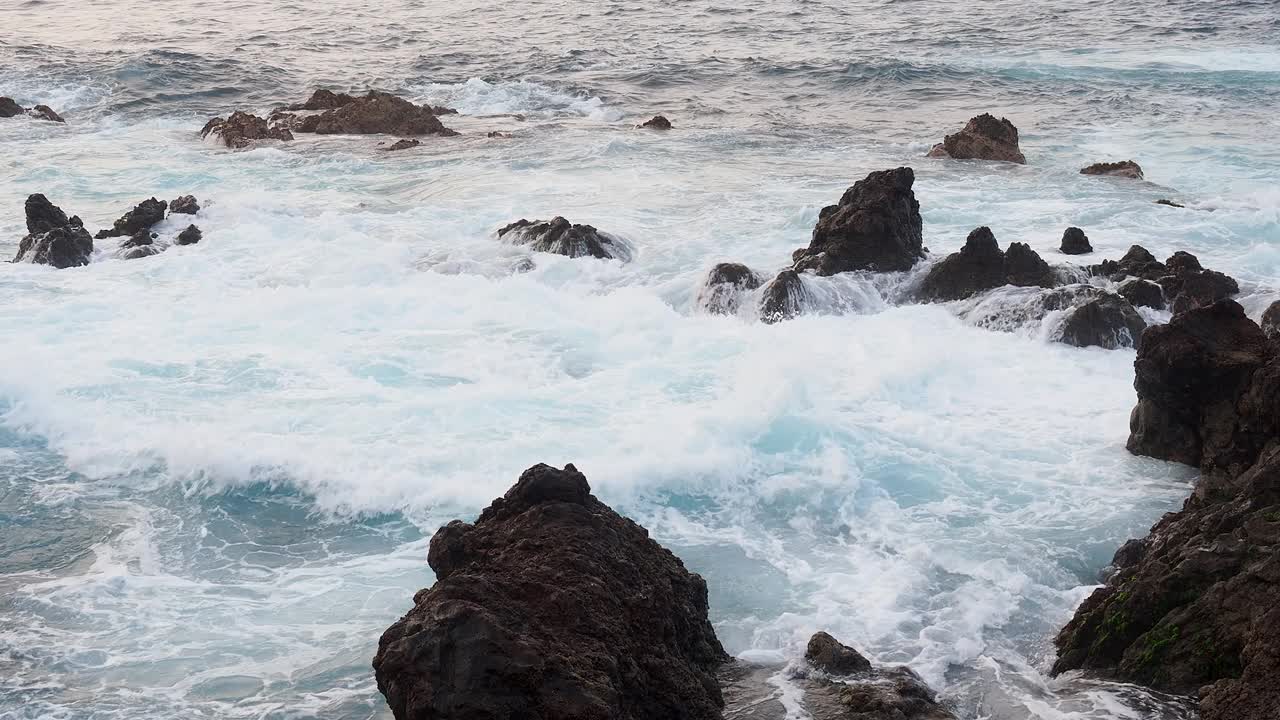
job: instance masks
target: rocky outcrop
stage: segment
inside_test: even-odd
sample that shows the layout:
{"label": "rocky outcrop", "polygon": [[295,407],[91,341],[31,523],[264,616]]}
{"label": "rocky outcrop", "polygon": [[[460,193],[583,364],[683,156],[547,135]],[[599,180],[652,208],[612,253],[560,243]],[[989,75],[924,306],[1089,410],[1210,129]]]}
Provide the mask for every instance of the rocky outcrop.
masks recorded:
{"label": "rocky outcrop", "polygon": [[1139,278],[1131,278],[1120,285],[1117,289],[1117,293],[1135,307],[1147,307],[1158,310],[1163,310],[1166,306],[1163,289],[1158,283]]}
{"label": "rocky outcrop", "polygon": [[962,130],[957,133],[946,136],[943,142],[934,146],[929,153],[929,157],[1002,161],[1025,164],[1026,160],[1019,147],[1018,130],[1010,121],[1004,118],[998,119],[989,114],[984,114],[971,119]]}
{"label": "rocky outcrop", "polygon": [[20,240],[18,251],[12,262],[26,262],[48,265],[60,269],[88,265],[93,251],[93,239],[78,216],[68,218],[64,212],[40,193],[28,196],[24,206],[28,234]]}
{"label": "rocky outcrop", "polygon": [[858,270],[883,272],[908,270],[923,256],[922,223],[918,203],[913,192],[914,172],[908,166],[895,169],[873,172],[847,189],[837,205],[828,206],[821,211],[809,246],[796,252],[793,257],[797,271],[811,271],[824,276]]}
{"label": "rocky outcrop", "polygon": [[23,108],[10,97],[0,97],[0,118],[10,118],[25,114],[31,117],[59,123],[65,123],[65,121],[58,113],[48,106],[42,104],[30,109]]}
{"label": "rocky outcrop", "polygon": [[421,142],[416,139],[401,139],[387,148],[387,151],[399,151],[409,149],[420,146]]}
{"label": "rocky outcrop", "polygon": [[303,103],[286,106],[283,110],[292,112],[303,111],[324,111],[343,107],[356,101],[356,97],[345,93],[338,93],[325,89],[319,89],[314,91],[310,98]]}
{"label": "rocky outcrop", "polygon": [[1280,340],[1280,301],[1276,301],[1267,308],[1262,317],[1260,326],[1265,335],[1270,339],[1275,340]]}
{"label": "rocky outcrop", "polygon": [[116,255],[121,259],[130,260],[153,256],[162,252],[165,248],[154,241],[159,237],[148,229],[140,229],[120,244]]}
{"label": "rocky outcrop", "polygon": [[1159,261],[1141,246],[1134,245],[1118,262],[1108,260],[1089,268],[1092,273],[1119,282],[1129,277],[1135,277],[1158,283],[1162,288],[1164,297],[1175,314],[1205,306],[1239,293],[1239,285],[1234,279],[1220,272],[1204,269],[1195,256],[1180,250],[1164,262]]}
{"label": "rocky outcrop", "polygon": [[528,246],[533,250],[563,255],[572,258],[589,257],[630,261],[632,254],[629,244],[620,237],[601,231],[590,225],[572,224],[567,219],[558,216],[549,221],[521,219],[498,230],[497,237],[512,244]]}
{"label": "rocky outcrop", "polygon": [[1064,233],[1061,241],[1060,250],[1063,254],[1072,255],[1088,254],[1094,252],[1086,234],[1083,230],[1077,227],[1069,227]]}
{"label": "rocky outcrop", "polygon": [[977,293],[1007,285],[1053,288],[1055,280],[1052,270],[1028,245],[1013,242],[1007,252],[1001,250],[992,231],[986,227],[980,227],[971,232],[961,250],[948,256],[936,264],[925,277],[918,292],[919,299],[928,302],[941,302],[964,299]]}
{"label": "rocky outcrop", "polygon": [[24,113],[25,109],[9,97],[0,97],[0,118],[11,118]]}
{"label": "rocky outcrop", "polygon": [[1224,300],[1207,307],[1193,309],[1147,331],[1135,362],[1138,403],[1131,419],[1130,452],[1199,466],[1204,473],[1181,511],[1166,515],[1144,540],[1128,543],[1115,558],[1116,572],[1084,602],[1056,640],[1060,652],[1054,673],[1075,669],[1172,692],[1199,694],[1201,720],[1268,720],[1280,716],[1280,695],[1274,681],[1280,650],[1280,351],[1234,301]]}
{"label": "rocky outcrop", "polygon": [[1153,281],[1157,281],[1169,273],[1168,268],[1157,260],[1152,254],[1140,245],[1133,245],[1119,261],[1105,260],[1101,263],[1090,267],[1090,272],[1094,275],[1106,277],[1118,282],[1128,277],[1137,277]]}
{"label": "rocky outcrop", "polygon": [[656,130],[669,130],[673,127],[671,122],[664,115],[657,115],[652,118],[637,126],[638,128]]}
{"label": "rocky outcrop", "polygon": [[701,577],[686,570],[678,558],[651,539],[645,529],[615,512],[592,495],[586,478],[571,465],[560,470],[541,464],[526,471],[508,492],[485,509],[474,524],[454,520],[431,539],[428,561],[436,576],[435,585],[416,594],[413,608],[382,635],[373,664],[377,683],[397,720],[433,720],[437,718],[555,718],[559,720],[662,719],[712,720],[720,718],[724,703],[715,673],[728,659],[708,619],[707,586]]}
{"label": "rocky outcrop", "polygon": [[170,214],[187,214],[194,215],[198,213],[200,209],[199,201],[192,195],[183,195],[169,202],[168,206]]}
{"label": "rocky outcrop", "polygon": [[713,267],[699,291],[695,303],[703,311],[713,314],[731,315],[737,312],[744,294],[759,288],[762,283],[762,278],[748,267],[737,263],[720,263]]}
{"label": "rocky outcrop", "polygon": [[36,106],[27,112],[29,115],[36,118],[58,123],[65,123],[65,120],[49,106],[41,104]]}
{"label": "rocky outcrop", "polygon": [[293,135],[287,127],[275,125],[260,117],[237,110],[228,118],[212,118],[201,130],[201,138],[207,138],[212,135],[219,139],[229,148],[238,149],[246,148],[261,140],[293,141]]}
{"label": "rocky outcrop", "polygon": [[1058,336],[1060,342],[1079,347],[1098,347],[1110,349],[1139,347],[1146,323],[1129,302],[1117,294],[1102,292],[1096,297],[1069,311],[1065,317]]}
{"label": "rocky outcrop", "polygon": [[1172,312],[1176,314],[1210,305],[1218,301],[1238,294],[1239,288],[1237,281],[1222,273],[1211,270],[1200,270],[1173,274],[1160,279],[1167,297],[1173,298],[1170,304]]}
{"label": "rocky outcrop", "polygon": [[296,126],[297,132],[323,134],[387,134],[408,137],[428,135],[451,136],[458,134],[443,125],[430,106],[420,106],[391,94],[378,91],[371,91],[366,95],[346,101],[332,109],[301,119]]}
{"label": "rocky outcrop", "polygon": [[186,245],[197,244],[203,237],[202,232],[196,225],[192,224],[178,234],[175,241],[177,245]]}
{"label": "rocky outcrop", "polygon": [[764,287],[759,304],[759,314],[762,321],[770,324],[792,319],[804,312],[810,297],[799,274],[793,268],[781,272]]}
{"label": "rocky outcrop", "polygon": [[1131,160],[1096,163],[1081,169],[1079,174],[1099,176],[1119,177],[1133,179],[1144,179],[1143,171],[1137,163]]}
{"label": "rocky outcrop", "polygon": [[99,239],[114,237],[132,237],[141,231],[148,230],[163,220],[169,203],[157,199],[153,197],[142,202],[115,221],[112,228],[101,230],[95,237]]}

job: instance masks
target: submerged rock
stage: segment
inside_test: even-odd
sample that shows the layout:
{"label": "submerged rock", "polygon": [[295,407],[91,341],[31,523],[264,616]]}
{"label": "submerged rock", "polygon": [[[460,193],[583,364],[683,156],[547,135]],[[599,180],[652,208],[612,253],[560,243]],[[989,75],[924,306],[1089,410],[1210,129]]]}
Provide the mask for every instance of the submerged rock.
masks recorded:
{"label": "submerged rock", "polygon": [[10,97],[0,97],[0,118],[11,118],[24,113],[25,109],[19,105]]}
{"label": "submerged rock", "polygon": [[637,126],[638,128],[657,130],[669,130],[673,127],[671,122],[664,116],[657,115],[649,120]]}
{"label": "submerged rock", "polygon": [[1261,324],[1261,328],[1266,336],[1270,339],[1275,340],[1280,340],[1280,300],[1269,306],[1262,316]]}
{"label": "submerged rock", "polygon": [[428,135],[451,136],[458,134],[443,125],[431,107],[418,105],[391,94],[378,91],[371,91],[364,96],[352,99],[332,109],[302,119],[297,125],[298,132],[322,134],[387,134],[407,137]]}
{"label": "submerged rock", "polygon": [[924,279],[918,293],[921,300],[928,302],[961,300],[980,292],[1007,285],[1027,287],[1034,286],[1052,288],[1056,283],[1052,269],[1028,246],[1021,243],[1012,243],[1007,253],[1001,250],[992,231],[986,226],[972,230],[961,250],[948,256],[934,265]]}
{"label": "submerged rock", "polygon": [[715,673],[728,659],[708,619],[707,586],[701,577],[687,571],[679,559],[650,538],[644,528],[614,512],[592,495],[585,477],[570,464],[561,470],[540,464],[526,471],[508,492],[485,509],[474,524],[454,520],[431,539],[428,561],[437,576],[434,586],[416,593],[413,608],[382,635],[373,664],[377,683],[397,720],[429,720],[437,718],[555,718],[559,720],[593,720],[606,718],[716,720],[725,706]]}
{"label": "submerged rock", "polygon": [[401,139],[387,148],[387,151],[397,151],[414,148],[420,146],[421,142],[415,139]]}
{"label": "submerged rock", "polygon": [[50,107],[42,104],[30,109],[26,109],[19,105],[11,97],[0,97],[0,118],[10,118],[25,114],[31,117],[59,123],[65,123],[64,119]]}
{"label": "submerged rock", "polygon": [[824,276],[858,270],[868,270],[880,272],[908,270],[924,255],[922,241],[922,221],[913,191],[914,173],[909,167],[873,172],[849,188],[836,205],[826,207],[821,211],[809,246],[795,252],[795,270],[811,271]]}
{"label": "submerged rock", "polygon": [[59,269],[88,265],[93,251],[93,238],[84,227],[79,217],[67,217],[65,213],[40,193],[28,196],[24,207],[28,234],[20,240],[18,251],[12,262],[25,262],[48,265]]}
{"label": "submerged rock", "polygon": [[29,115],[36,118],[59,123],[65,123],[65,120],[49,106],[41,104],[36,106],[27,112]]}
{"label": "submerged rock", "polygon": [[1121,284],[1117,290],[1117,294],[1124,298],[1132,305],[1136,307],[1147,307],[1159,310],[1165,309],[1166,305],[1163,288],[1157,283],[1139,278],[1132,278]]}
{"label": "submerged rock", "polygon": [[1097,675],[1177,693],[1199,693],[1201,720],[1270,720],[1280,714],[1280,695],[1275,684],[1280,642],[1280,351],[1233,301],[1225,300],[1175,316],[1169,324],[1148,329],[1135,363],[1138,404],[1131,418],[1130,452],[1197,465],[1203,473],[1193,493],[1180,511],[1166,515],[1136,547],[1128,543],[1113,561],[1117,571],[1083,603],[1056,640],[1060,653],[1053,672],[1082,669]]}
{"label": "submerged rock", "polygon": [[196,225],[192,224],[177,235],[176,240],[176,245],[186,245],[197,244],[202,238],[202,231]]}
{"label": "submerged rock", "polygon": [[292,141],[294,137],[287,127],[273,125],[266,120],[251,114],[236,110],[228,119],[212,118],[201,130],[201,138],[207,138],[212,135],[218,138],[229,148],[238,149],[249,147],[256,141],[265,140]]}
{"label": "submerged rock", "polygon": [[199,212],[200,206],[197,199],[191,195],[184,195],[170,201],[168,206],[170,214],[187,214],[194,215]]}
{"label": "submerged rock", "polygon": [[997,119],[989,114],[984,114],[971,119],[962,130],[957,133],[946,136],[943,142],[934,146],[929,153],[928,157],[935,157],[959,159],[975,159],[1001,161],[1025,164],[1026,160],[1019,147],[1018,131],[1010,121],[1004,118]]}
{"label": "submerged rock", "polygon": [[527,245],[533,250],[563,255],[571,258],[590,257],[605,259],[616,259],[626,262],[631,261],[632,251],[626,241],[619,237],[599,230],[589,225],[573,224],[563,217],[558,216],[549,221],[521,219],[498,230],[497,234],[500,239],[516,245]]}
{"label": "submerged rock", "polygon": [[806,307],[809,295],[799,274],[795,270],[789,269],[781,272],[765,286],[760,300],[759,313],[762,321],[770,324],[794,318],[801,314]]}
{"label": "submerged rock", "polygon": [[1155,201],[1154,200],[1155,204],[1167,206],[1177,208],[1185,208],[1185,205],[1166,199],[1159,199]]}
{"label": "submerged rock", "polygon": [[1080,174],[1089,175],[1119,177],[1133,179],[1144,179],[1143,171],[1137,163],[1131,160],[1116,162],[1106,162],[1096,163],[1081,169]]}
{"label": "submerged rock", "polygon": [[1146,323],[1129,302],[1119,295],[1103,292],[1093,299],[1070,311],[1066,316],[1060,331],[1059,340],[1064,343],[1079,347],[1101,347],[1107,349],[1139,347]]}
{"label": "submerged rock", "polygon": [[1063,254],[1074,255],[1088,254],[1094,252],[1086,234],[1079,227],[1070,227],[1064,232],[1061,243],[1060,250]]}
{"label": "submerged rock", "polygon": [[164,247],[154,242],[159,237],[148,229],[140,229],[126,240],[121,242],[117,254],[121,259],[138,259],[158,254],[163,251]]}
{"label": "submerged rock", "polygon": [[697,296],[696,305],[704,311],[713,314],[731,315],[737,312],[744,294],[759,288],[763,279],[748,267],[737,263],[719,263],[711,269]]}
{"label": "submerged rock", "polygon": [[95,237],[99,239],[114,237],[134,236],[141,231],[149,229],[163,220],[168,206],[167,201],[161,201],[153,197],[140,203],[136,207],[114,222],[112,229],[101,230]]}

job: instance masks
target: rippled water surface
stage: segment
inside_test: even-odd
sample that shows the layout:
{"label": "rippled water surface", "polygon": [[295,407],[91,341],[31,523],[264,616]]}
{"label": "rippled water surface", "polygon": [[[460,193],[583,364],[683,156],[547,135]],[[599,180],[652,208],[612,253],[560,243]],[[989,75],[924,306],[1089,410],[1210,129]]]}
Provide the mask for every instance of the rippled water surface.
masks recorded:
{"label": "rippled water surface", "polygon": [[[65,127],[21,118],[0,121],[0,255],[11,256],[24,232],[22,200],[38,191],[97,229],[146,196],[199,195],[204,241],[138,261],[116,260],[110,239],[84,269],[0,264],[0,718],[387,718],[369,666],[379,634],[433,578],[424,562],[428,537],[444,520],[472,516],[534,462],[576,463],[601,498],[637,519],[709,580],[715,626],[729,651],[753,659],[792,660],[812,631],[824,628],[882,662],[909,662],[967,719],[1172,720],[1188,716],[1183,701],[1076,677],[1048,678],[1053,636],[1120,545],[1182,502],[1192,472],[1125,453],[1134,354],[1051,344],[1046,323],[987,330],[972,320],[986,308],[894,305],[880,281],[850,276],[824,285],[826,311],[779,325],[699,313],[693,300],[710,265],[734,259],[771,272],[807,241],[819,209],[872,169],[913,165],[929,248],[950,253],[974,226],[988,224],[1002,242],[1027,241],[1054,264],[1063,228],[1079,224],[1107,257],[1139,242],[1160,256],[1182,248],[1241,280],[1243,305],[1257,317],[1280,288],[1280,10],[1272,0],[951,3],[942,0],[741,2],[172,3],[11,1],[0,6],[0,94],[62,111]],[[392,155],[378,150],[384,138],[310,137],[236,153],[200,141],[195,132],[212,115],[299,101],[317,87],[386,90],[460,110],[444,120],[463,135]],[[559,214],[627,237],[638,249],[631,264],[537,255],[532,272],[511,274],[524,253],[495,241],[494,229],[517,218]],[[1009,117],[1020,128],[1027,167],[922,160],[930,145],[984,110]],[[1146,183],[1081,177],[1082,165],[1133,157],[1146,169]],[[632,128],[659,111],[677,126],[665,135]]]}

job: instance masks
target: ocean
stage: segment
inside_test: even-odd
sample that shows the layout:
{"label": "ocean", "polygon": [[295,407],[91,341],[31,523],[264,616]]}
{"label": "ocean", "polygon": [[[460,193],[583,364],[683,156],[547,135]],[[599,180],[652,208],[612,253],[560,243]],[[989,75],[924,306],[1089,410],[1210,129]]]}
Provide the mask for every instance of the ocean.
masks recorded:
{"label": "ocean", "polygon": [[[796,659],[813,631],[826,630],[878,662],[910,664],[967,720],[1171,720],[1194,717],[1186,701],[1082,677],[1049,678],[1053,636],[1092,588],[1117,547],[1183,502],[1196,471],[1126,453],[1135,353],[1052,343],[1052,321],[1000,321],[1018,293],[947,305],[900,304],[882,277],[824,280],[821,311],[775,325],[700,312],[695,299],[709,268],[727,260],[774,272],[808,241],[819,211],[873,169],[914,167],[926,243],[936,258],[959,248],[972,228],[987,224],[1002,243],[1027,242],[1052,264],[1079,262],[1056,251],[1066,226],[1084,227],[1101,259],[1140,243],[1160,258],[1181,249],[1241,281],[1240,302],[1255,318],[1280,295],[1280,9],[1273,0],[997,0],[981,3],[911,0],[409,2],[174,2],[9,0],[0,5],[0,95],[54,107],[68,123],[0,119],[0,258],[16,253],[27,194],[40,193],[97,229],[148,197],[199,196],[203,241],[140,260],[118,260],[108,239],[85,268],[0,264],[0,719],[389,719],[369,666],[380,634],[434,578],[424,560],[431,533],[450,518],[470,519],[533,463],[576,464],[602,500],[635,519],[708,581],[716,631],[732,655],[775,663]],[[384,154],[385,137],[313,137],[235,152],[198,138],[209,117],[302,101],[317,87],[354,92],[375,88],[460,111],[442,119],[462,135]],[[535,255],[531,272],[512,272],[528,254],[493,237],[511,220],[556,215],[621,235],[636,246],[632,263]],[[929,147],[982,111],[1008,117],[1019,129],[1027,166],[924,159]],[[1133,158],[1145,168],[1145,182],[1080,176],[1085,164]],[[659,112],[676,126],[664,134],[633,127]]]}

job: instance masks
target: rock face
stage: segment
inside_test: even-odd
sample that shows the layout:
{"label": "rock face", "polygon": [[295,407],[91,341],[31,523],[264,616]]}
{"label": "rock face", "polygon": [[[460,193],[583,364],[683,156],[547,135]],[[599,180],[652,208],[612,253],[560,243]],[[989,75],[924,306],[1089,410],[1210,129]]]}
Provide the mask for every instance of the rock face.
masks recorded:
{"label": "rock face", "polygon": [[1262,316],[1261,327],[1264,333],[1269,339],[1276,340],[1280,340],[1280,301],[1277,301],[1268,307]]}
{"label": "rock face", "polygon": [[1083,230],[1077,227],[1069,227],[1064,233],[1061,243],[1060,250],[1063,254],[1074,255],[1088,254],[1094,252],[1086,234]]}
{"label": "rock face", "polygon": [[521,219],[500,229],[497,234],[500,239],[518,245],[526,245],[537,251],[564,255],[571,258],[590,257],[605,259],[618,259],[624,262],[630,261],[632,255],[631,248],[622,238],[600,231],[591,225],[573,224],[566,219],[558,216],[549,221]]}
{"label": "rock face", "polygon": [[256,141],[267,140],[292,141],[294,137],[287,127],[271,124],[265,119],[237,110],[228,119],[212,118],[201,131],[201,137],[206,138],[212,135],[217,136],[228,148],[239,149],[249,147]]}
{"label": "rock face", "polygon": [[1143,171],[1137,163],[1131,160],[1124,161],[1096,163],[1081,169],[1080,173],[1086,175],[1119,177],[1133,179],[1144,179]]}
{"label": "rock face", "polygon": [[1135,364],[1139,402],[1133,413],[1128,447],[1134,453],[1198,465],[1204,473],[1181,511],[1166,515],[1144,540],[1128,543],[1115,558],[1116,573],[1084,602],[1056,640],[1060,653],[1054,672],[1078,669],[1171,692],[1199,693],[1201,720],[1267,720],[1280,716],[1280,696],[1274,681],[1280,666],[1280,488],[1280,352],[1234,301],[1226,300],[1178,315],[1168,324],[1148,329]]}
{"label": "rock face", "polygon": [[93,252],[93,239],[79,218],[74,216],[68,218],[62,210],[53,204],[43,194],[33,194],[26,199],[25,206],[26,223],[28,234],[20,241],[18,251],[13,262],[26,262],[49,265],[59,269],[87,265]]}
{"label": "rock face", "polygon": [[971,119],[960,132],[946,136],[943,143],[934,146],[928,156],[933,157],[949,157],[955,159],[974,159],[1002,161],[1025,164],[1025,157],[1019,148],[1018,131],[1010,121],[1004,118],[997,119],[989,114],[984,114]]}
{"label": "rock face", "polygon": [[826,207],[821,211],[809,247],[795,252],[795,270],[812,271],[824,276],[856,270],[887,271],[906,271],[924,256],[922,244],[922,221],[913,191],[914,173],[911,168],[901,167],[896,169],[873,172],[849,188],[836,205]]}
{"label": "rock face", "polygon": [[1129,302],[1119,295],[1103,292],[1093,299],[1070,311],[1065,318],[1060,333],[1060,342],[1079,347],[1099,347],[1110,349],[1139,347],[1146,323]]}
{"label": "rock face", "polygon": [[729,315],[735,314],[740,306],[743,294],[758,289],[762,282],[762,278],[748,267],[737,263],[721,263],[713,267],[698,294],[696,301],[697,306],[707,313]]}
{"label": "rock face", "polygon": [[197,244],[202,238],[202,231],[196,225],[192,224],[177,235],[176,242],[177,245],[186,245]]}
{"label": "rock face", "polygon": [[200,206],[197,199],[191,195],[184,195],[170,201],[168,205],[170,214],[187,214],[194,215],[199,212]]}
{"label": "rock face", "polygon": [[669,130],[673,127],[671,122],[664,116],[657,115],[638,126],[639,128],[657,130]]}
{"label": "rock face", "polygon": [[301,119],[296,128],[299,132],[322,134],[388,134],[406,137],[429,135],[451,136],[458,134],[443,125],[430,106],[421,106],[385,92],[370,91],[367,95],[344,101],[338,107]]}
{"label": "rock face", "polygon": [[781,272],[765,286],[760,300],[759,311],[761,320],[770,324],[794,318],[803,312],[807,304],[809,295],[799,274],[794,270],[789,269]]}
{"label": "rock face", "polygon": [[948,256],[934,266],[924,279],[919,291],[920,299],[929,302],[943,302],[967,298],[977,293],[1006,285],[1052,287],[1055,283],[1052,271],[1044,261],[1024,243],[1013,243],[1007,252],[1002,252],[992,231],[984,226],[971,231],[961,251]]}
{"label": "rock face", "polygon": [[413,609],[383,634],[373,663],[378,686],[398,720],[533,718],[578,720],[719,719],[724,705],[715,670],[728,660],[708,620],[707,587],[701,577],[686,570],[680,560],[652,540],[642,527],[614,512],[591,494],[586,478],[571,465],[562,470],[539,464],[525,472],[515,486],[486,509],[474,524],[454,520],[432,537],[428,560],[437,577],[435,585],[416,594]]}
{"label": "rock face", "polygon": [[149,229],[163,220],[168,206],[167,201],[161,201],[153,197],[141,203],[114,222],[112,229],[100,231],[95,237],[99,239],[114,237],[134,236],[141,231]]}
{"label": "rock face", "polygon": [[1139,278],[1131,278],[1119,286],[1117,293],[1135,307],[1147,307],[1159,310],[1165,309],[1166,305],[1163,288],[1157,283]]}

